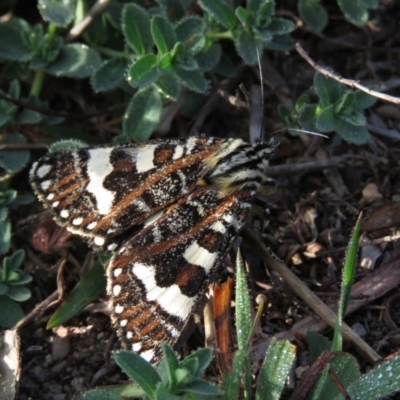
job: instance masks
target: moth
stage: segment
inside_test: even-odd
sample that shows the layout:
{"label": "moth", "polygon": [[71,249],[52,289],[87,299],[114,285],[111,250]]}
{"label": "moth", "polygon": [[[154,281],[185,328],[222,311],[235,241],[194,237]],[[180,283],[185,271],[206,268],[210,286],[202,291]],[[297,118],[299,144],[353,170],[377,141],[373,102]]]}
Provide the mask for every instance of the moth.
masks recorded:
{"label": "moth", "polygon": [[91,246],[116,250],[107,268],[109,301],[113,323],[124,346],[139,354],[155,365],[162,358],[162,343],[176,344],[186,323],[201,299],[231,245],[246,223],[257,193],[270,192],[276,183],[264,173],[276,144],[273,139],[251,145],[239,139],[192,137],[184,140],[155,140],[138,143],[116,144],[48,154],[32,165],[30,179],[34,191],[45,207],[51,210],[57,223],[85,239]]}

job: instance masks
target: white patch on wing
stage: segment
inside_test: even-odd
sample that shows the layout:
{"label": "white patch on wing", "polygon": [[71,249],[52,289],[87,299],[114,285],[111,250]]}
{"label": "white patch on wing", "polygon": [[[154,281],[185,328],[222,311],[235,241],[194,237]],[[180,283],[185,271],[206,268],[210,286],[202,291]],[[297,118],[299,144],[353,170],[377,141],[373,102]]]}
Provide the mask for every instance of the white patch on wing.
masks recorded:
{"label": "white patch on wing", "polygon": [[120,294],[121,290],[121,286],[119,285],[115,285],[112,290],[113,291],[113,295],[116,296],[118,296]]}
{"label": "white patch on wing", "polygon": [[205,210],[201,202],[196,201],[192,201],[188,203],[194,206],[197,210],[200,216],[204,216],[205,214]]}
{"label": "white patch on wing", "polygon": [[184,152],[184,147],[180,145],[178,145],[177,147],[176,145],[173,156],[173,160],[176,160],[182,157]]}
{"label": "white patch on wing", "polygon": [[[141,342],[137,342],[133,344],[132,345],[132,349],[135,353],[136,352],[140,351],[142,347],[142,343]],[[130,332],[127,333],[131,333],[131,337],[132,337],[132,333]],[[128,336],[127,334],[127,337],[129,340]]]}
{"label": "white patch on wing", "polygon": [[118,304],[116,305],[114,310],[116,314],[120,314],[124,311],[124,307]]}
{"label": "white patch on wing", "polygon": [[144,146],[138,151],[136,159],[136,168],[139,173],[145,172],[149,170],[154,168],[154,151],[156,146]]}
{"label": "white patch on wing", "polygon": [[217,253],[212,253],[200,246],[198,244],[195,240],[184,252],[183,256],[189,263],[203,267],[206,271],[208,273],[214,265],[217,257]]}
{"label": "white patch on wing", "polygon": [[54,208],[58,207],[58,206],[60,202],[58,201],[56,201],[52,203],[52,207]]}
{"label": "white patch on wing", "polygon": [[36,176],[40,178],[42,178],[46,176],[51,170],[51,166],[47,164],[44,164],[36,170]]}
{"label": "white patch on wing", "polygon": [[158,243],[162,241],[162,235],[160,230],[158,226],[156,225],[152,230],[152,232],[154,236],[154,243]]}
{"label": "white patch on wing", "polygon": [[122,268],[116,268],[113,272],[113,276],[116,277],[118,277],[122,272]]}
{"label": "white patch on wing", "polygon": [[90,230],[94,229],[97,224],[97,221],[92,221],[94,222],[89,223],[86,228],[89,230]]}
{"label": "white patch on wing", "polygon": [[179,337],[181,334],[181,332],[176,329],[173,325],[164,323],[164,326],[165,328],[169,333],[172,337]]}
{"label": "white patch on wing", "polygon": [[181,293],[179,286],[174,284],[168,287],[158,287],[155,278],[156,269],[152,266],[142,264],[137,262],[133,264],[132,271],[145,287],[146,293],[146,301],[157,301],[161,308],[170,314],[175,316],[185,321],[189,316],[195,303],[196,297],[189,297]]}
{"label": "white patch on wing", "polygon": [[51,193],[45,198],[50,201],[54,199],[55,195],[54,193]]}
{"label": "white patch on wing", "polygon": [[210,227],[210,229],[215,230],[213,231],[219,232],[223,234],[226,232],[226,228],[225,227],[221,221],[215,221]]}
{"label": "white patch on wing", "polygon": [[182,186],[182,191],[185,192],[187,188],[186,181],[186,177],[184,173],[180,170],[178,170],[176,171],[178,175],[181,180]]}
{"label": "white patch on wing", "polygon": [[105,239],[101,237],[97,236],[94,238],[94,242],[97,246],[101,246],[104,245],[105,241]]}
{"label": "white patch on wing", "polygon": [[143,223],[143,227],[146,227],[154,222],[160,218],[164,212],[164,210],[161,210],[148,217]]}
{"label": "white patch on wing", "polygon": [[107,246],[107,250],[112,251],[113,251],[117,248],[118,244],[116,243],[111,243],[111,244]]}
{"label": "white patch on wing", "polygon": [[141,212],[149,212],[151,209],[143,200],[139,199],[138,199],[132,204]]}
{"label": "white patch on wing", "polygon": [[60,213],[60,215],[62,218],[66,218],[65,219],[69,217],[69,211],[65,209],[63,209]]}
{"label": "white patch on wing", "polygon": [[[133,333],[131,331],[127,331],[129,332],[126,332],[126,337],[128,340],[132,338],[133,337]],[[133,349],[134,344],[132,347]]]}
{"label": "white patch on wing", "polygon": [[125,327],[127,325],[128,321],[127,319],[124,319],[120,321],[120,325],[121,327]]}
{"label": "white patch on wing", "polygon": [[40,187],[45,191],[50,187],[51,183],[51,181],[49,180],[45,180],[47,181],[44,181],[40,183]]}
{"label": "white patch on wing", "polygon": [[102,215],[106,215],[110,212],[114,198],[114,193],[104,188],[103,184],[105,177],[111,173],[113,169],[113,167],[110,162],[110,153],[112,152],[112,148],[108,147],[106,148],[100,148],[89,150],[88,149],[89,157],[87,164],[87,172],[89,179],[89,183],[86,188],[95,198],[98,212]]}
{"label": "white patch on wing", "polygon": [[78,226],[82,224],[83,220],[83,218],[81,217],[79,217],[74,219],[73,218],[72,223],[73,225]]}
{"label": "white patch on wing", "polygon": [[240,230],[242,227],[243,226],[241,222],[234,218],[234,216],[230,214],[223,216],[223,220],[229,224],[230,225],[234,227],[235,229]]}
{"label": "white patch on wing", "polygon": [[153,349],[149,349],[141,353],[140,354],[141,357],[148,361],[151,361],[155,355],[155,353]]}

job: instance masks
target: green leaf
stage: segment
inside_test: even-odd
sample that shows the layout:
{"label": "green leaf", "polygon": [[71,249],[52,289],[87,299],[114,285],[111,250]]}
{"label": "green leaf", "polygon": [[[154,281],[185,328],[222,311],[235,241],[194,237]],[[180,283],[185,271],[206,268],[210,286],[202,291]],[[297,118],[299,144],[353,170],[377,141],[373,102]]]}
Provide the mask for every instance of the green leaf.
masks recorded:
{"label": "green leaf", "polygon": [[[259,3],[259,7],[257,11],[253,11],[256,17],[256,25],[257,29],[267,28],[275,14],[275,2],[274,0],[270,0],[264,1],[261,0]],[[246,7],[250,10],[250,6]]]}
{"label": "green leaf", "polygon": [[183,83],[187,87],[195,92],[200,93],[205,93],[208,88],[208,82],[200,71],[190,71],[184,70],[176,66],[175,71],[177,76]]}
{"label": "green leaf", "polygon": [[119,351],[115,353],[114,358],[115,361],[131,379],[137,383],[150,398],[154,398],[154,394],[156,389],[156,385],[161,381],[161,379],[155,368],[148,362],[138,355],[134,353],[126,351]]}
{"label": "green leaf", "polygon": [[0,209],[0,222],[6,220],[4,219],[8,218],[9,212],[8,208],[6,207],[1,206]]}
{"label": "green leaf", "polygon": [[151,21],[151,32],[155,43],[161,55],[165,55],[166,54],[173,49],[177,41],[177,38],[174,29],[173,25],[165,18],[160,16],[154,16]]}
{"label": "green leaf", "polygon": [[121,400],[121,397],[107,390],[103,389],[95,389],[89,391],[85,393],[83,393],[82,398],[84,400]]}
{"label": "green leaf", "polygon": [[288,51],[292,49],[294,44],[294,40],[288,35],[276,35],[272,37],[272,39],[267,42],[264,43],[264,47],[270,49],[270,50],[281,51]]}
{"label": "green leaf", "polygon": [[27,109],[24,109],[20,112],[19,112],[16,118],[16,122],[20,124],[25,124],[32,125],[40,123],[42,119],[42,115],[39,112]]}
{"label": "green leaf", "polygon": [[362,0],[363,5],[367,8],[373,9],[377,9],[379,5],[379,0]]}
{"label": "green leaf", "polygon": [[80,311],[89,304],[98,298],[98,296],[104,292],[106,287],[106,280],[103,266],[98,260],[95,265],[79,283],[73,290],[66,301],[58,308],[47,323],[47,329],[50,329],[65,322]]}
{"label": "green leaf", "polygon": [[79,140],[73,139],[68,139],[66,140],[61,140],[54,143],[48,149],[49,153],[54,153],[60,151],[68,151],[87,147],[88,146],[86,143]]}
{"label": "green leaf", "polygon": [[16,190],[11,189],[4,191],[0,191],[0,204],[3,205],[10,205],[17,197],[18,193]]}
{"label": "green leaf", "polygon": [[354,94],[354,101],[353,108],[358,111],[361,111],[374,105],[378,99],[375,97],[370,95],[365,92],[361,91],[355,91]]}
{"label": "green leaf", "polygon": [[182,90],[182,86],[181,82],[175,75],[171,74],[164,74],[157,80],[156,85],[160,90],[163,95],[167,98],[175,101],[178,100]]}
{"label": "green leaf", "polygon": [[0,283],[0,297],[7,293],[9,285],[8,287],[8,284],[6,284]]}
{"label": "green leaf", "polygon": [[10,203],[10,206],[17,206],[26,205],[30,204],[34,202],[36,198],[33,195],[29,194],[23,194],[21,195],[20,195]]}
{"label": "green leaf", "polygon": [[[384,397],[399,390],[400,388],[400,380],[396,378],[400,375],[400,357],[398,355],[392,359],[379,365],[378,367],[361,376],[358,380],[346,385],[347,392],[352,399],[373,400]],[[338,394],[334,400],[339,400],[339,396]]]}
{"label": "green leaf", "polygon": [[160,92],[153,87],[149,87],[149,88],[139,91],[133,96],[128,106],[124,116],[123,127],[123,133],[135,140],[145,140],[149,138],[157,125],[161,116],[162,106]]}
{"label": "green leaf", "polygon": [[32,276],[28,275],[21,275],[21,271],[18,270],[18,279],[14,281],[10,281],[6,283],[10,286],[20,286],[25,285],[29,283],[33,280]]}
{"label": "green leaf", "polygon": [[331,348],[331,342],[325,337],[317,333],[312,331],[308,331],[307,333],[307,337],[310,345],[310,363],[314,363],[317,358],[325,351],[329,351]]}
{"label": "green leaf", "polygon": [[27,300],[31,297],[31,292],[27,287],[23,286],[9,286],[9,287],[8,291],[6,295],[13,300],[19,302],[23,302]]}
{"label": "green leaf", "polygon": [[[18,30],[19,27],[14,23],[2,23],[0,26],[0,59],[7,60],[18,61],[22,62],[30,60],[33,54],[30,48],[23,39],[23,30]],[[23,21],[25,24],[27,22]]]}
{"label": "green leaf", "polygon": [[336,103],[346,92],[346,88],[335,80],[328,78],[321,74],[322,73],[317,72],[314,76],[314,89],[319,98],[322,108],[328,107],[328,105]]}
{"label": "green leaf", "polygon": [[13,80],[10,84],[8,92],[10,98],[17,100],[21,95],[21,93],[20,84],[18,80]]}
{"label": "green leaf", "polygon": [[91,77],[91,83],[93,90],[97,93],[108,91],[115,89],[124,81],[125,72],[127,69],[128,64],[126,60],[117,58],[113,58],[104,62]]}
{"label": "green leaf", "polygon": [[147,54],[136,60],[129,68],[127,74],[127,79],[130,84],[134,87],[142,87],[148,86],[155,82],[159,76],[158,65],[158,57],[154,54]]}
{"label": "green leaf", "polygon": [[128,43],[134,50],[138,54],[143,55],[151,51],[153,44],[153,40],[151,34],[149,13],[137,4],[127,4],[123,10],[122,19],[122,26],[125,37]]}
{"label": "green leaf", "polygon": [[357,26],[361,26],[365,24],[368,20],[368,11],[364,4],[363,5],[363,0],[354,0],[350,1],[346,0],[337,0],[337,2],[346,19]]}
{"label": "green leaf", "polygon": [[24,317],[24,313],[20,305],[11,299],[6,296],[0,296],[0,326],[7,328],[11,328]]}
{"label": "green leaf", "polygon": [[220,43],[214,42],[209,46],[205,48],[199,53],[196,56],[196,60],[199,68],[203,71],[209,71],[213,69],[217,66],[221,59],[222,49]]}
{"label": "green leaf", "polygon": [[[348,354],[336,352],[329,362],[328,368],[333,372],[344,387],[348,390],[348,386],[357,381],[360,376],[359,367],[354,357]],[[312,390],[310,398],[317,400],[318,399],[343,399],[343,395],[337,385],[327,373],[326,375],[321,377],[315,389]],[[359,397],[355,397],[351,396],[352,399],[359,399],[366,400],[367,398],[363,396]],[[318,396],[315,391],[318,387]]]}
{"label": "green leaf", "polygon": [[346,91],[344,94],[335,104],[334,110],[335,114],[339,114],[343,112],[346,112],[346,109],[350,109],[352,106],[354,102],[355,97],[355,93],[352,91]]}
{"label": "green leaf", "polygon": [[295,26],[293,22],[287,19],[281,18],[274,18],[268,26],[268,28],[272,33],[274,36],[285,35],[291,32],[295,29]]}
{"label": "green leaf", "polygon": [[60,54],[55,61],[46,67],[46,72],[52,75],[81,79],[91,76],[101,65],[101,59],[97,51],[83,44],[73,43],[75,44],[69,44],[64,46]]}
{"label": "green leaf", "polygon": [[11,269],[15,270],[19,268],[22,264],[25,258],[25,251],[21,249],[20,249],[16,251],[12,254],[12,255],[8,257],[10,261],[10,265]]}
{"label": "green leaf", "polygon": [[38,9],[41,14],[42,18],[46,21],[54,25],[64,27],[68,25],[73,20],[75,13],[75,0],[38,0]]}
{"label": "green leaf", "polygon": [[[247,30],[240,29],[235,40],[235,45],[238,53],[245,63],[251,65],[255,64],[257,61],[257,56],[256,47],[261,45]],[[259,51],[261,55],[261,52],[259,47]]]}
{"label": "green leaf", "polygon": [[[15,173],[21,171],[28,164],[30,157],[30,152],[27,150],[0,150],[0,166],[10,173]],[[19,133],[14,133],[12,134],[3,134],[1,139],[2,144],[19,144],[26,143],[27,141],[26,137]]]}
{"label": "green leaf", "polygon": [[206,11],[216,20],[222,25],[226,28],[232,31],[236,25],[236,17],[234,11],[226,4],[220,0],[199,0],[198,3],[202,9]]}
{"label": "green leaf", "polygon": [[365,116],[360,112],[356,111],[350,108],[347,112],[343,112],[339,114],[337,114],[337,118],[351,125],[363,127],[365,126],[367,121]]}
{"label": "green leaf", "polygon": [[337,133],[345,140],[350,143],[359,145],[366,144],[368,141],[370,136],[368,130],[363,126],[355,126],[350,124],[346,122],[341,119],[337,119]]}
{"label": "green leaf", "polygon": [[251,306],[248,287],[247,284],[247,276],[244,270],[243,261],[239,250],[238,252],[236,262],[236,286],[235,290],[236,294],[235,300],[236,306],[236,327],[238,346],[240,350],[246,349],[251,331],[252,321]]}
{"label": "green leaf", "polygon": [[242,7],[238,7],[237,9],[236,7],[235,13],[237,17],[245,29],[246,28],[250,28],[250,29],[256,25],[255,19],[252,13],[248,10]]}
{"label": "green leaf", "polygon": [[[17,79],[21,81],[27,81],[31,72],[31,71],[28,65],[24,62],[12,61],[8,61],[6,65],[5,64],[2,73],[3,76],[6,80],[11,81]],[[1,59],[1,55],[0,53],[0,57]]]}
{"label": "green leaf", "polygon": [[334,106],[332,105],[327,106],[329,107],[324,108],[316,120],[316,127],[318,131],[323,132],[331,132],[336,130],[337,129],[337,125],[336,116],[334,112]]}
{"label": "green leaf", "polygon": [[248,356],[246,351],[238,349],[235,353],[232,364],[232,368],[229,374],[224,377],[223,384],[223,392],[222,399],[225,400],[237,399],[238,397],[241,380],[243,367],[246,360]]}
{"label": "green leaf", "polygon": [[191,394],[199,395],[194,397],[194,399],[199,399],[200,395],[207,396],[216,396],[220,394],[221,393],[218,387],[211,383],[203,380],[193,380],[183,388],[180,388],[180,391]]}
{"label": "green leaf", "polygon": [[178,359],[174,352],[168,345],[164,344],[163,344],[162,348],[164,356],[165,368],[165,369],[167,373],[169,384],[170,387],[175,387],[176,383],[177,383],[176,376],[176,371],[179,367],[179,364]]}
{"label": "green leaf", "polygon": [[328,22],[328,15],[324,7],[322,7],[319,0],[299,0],[298,5],[298,9],[300,16],[310,28],[317,32],[321,32],[326,26]]}
{"label": "green leaf", "polygon": [[186,51],[190,52],[192,55],[196,54],[202,50],[206,42],[204,33],[206,29],[206,23],[202,18],[194,16],[183,18],[176,26],[175,31],[177,36],[177,40],[182,43]]}
{"label": "green leaf", "polygon": [[360,235],[361,223],[360,215],[355,226],[349,242],[345,259],[345,264],[343,269],[341,290],[337,318],[331,350],[334,351],[342,351],[343,343],[343,338],[342,325],[347,309],[350,298],[355,273],[357,257],[358,245]]}
{"label": "green leaf", "polygon": [[169,19],[173,21],[177,21],[185,16],[185,10],[188,6],[187,1],[177,0],[157,0],[157,2],[165,11],[165,15],[168,15]]}
{"label": "green leaf", "polygon": [[[274,4],[274,1],[270,0],[248,0],[247,3],[247,9],[252,13],[256,15],[259,11],[260,12],[261,7],[267,4],[268,2],[270,9],[272,5],[273,8]],[[271,16],[274,11],[274,9],[272,8],[271,12]]]}
{"label": "green leaf", "polygon": [[270,345],[259,374],[255,399],[260,400],[268,398],[270,400],[279,400],[281,396],[287,378],[295,358],[295,346],[291,345],[289,341],[279,341],[273,338]]}
{"label": "green leaf", "polygon": [[197,62],[189,52],[184,51],[181,43],[177,43],[175,47],[173,52],[177,54],[173,57],[173,62],[174,70],[177,66],[181,69],[189,71],[198,70],[199,66]]}
{"label": "green leaf", "polygon": [[187,368],[189,363],[193,359],[197,359],[197,364],[196,369],[191,369],[192,374],[194,378],[198,378],[203,374],[210,363],[213,357],[213,353],[211,349],[207,348],[203,348],[194,352],[181,361],[180,366]]}
{"label": "green leaf", "polygon": [[304,104],[298,111],[298,120],[302,127],[307,130],[312,131],[316,130],[317,129],[315,124],[316,118],[317,109],[317,105],[309,104]]}

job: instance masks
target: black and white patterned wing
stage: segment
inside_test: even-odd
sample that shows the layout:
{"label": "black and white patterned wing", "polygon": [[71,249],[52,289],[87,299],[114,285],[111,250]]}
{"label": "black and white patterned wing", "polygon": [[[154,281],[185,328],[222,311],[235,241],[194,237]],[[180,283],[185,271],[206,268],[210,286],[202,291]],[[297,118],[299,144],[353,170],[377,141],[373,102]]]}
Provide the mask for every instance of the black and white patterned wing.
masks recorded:
{"label": "black and white patterned wing", "polygon": [[206,187],[195,191],[172,206],[137,234],[123,244],[111,260],[108,269],[108,288],[113,322],[122,341],[129,349],[139,353],[153,364],[159,362],[162,355],[161,344],[165,342],[174,345],[177,341],[185,324],[203,295],[210,280],[234,240],[245,224],[253,202],[253,193],[245,190],[221,198],[219,191]]}
{"label": "black and white patterned wing", "polygon": [[213,138],[190,138],[185,140],[150,141],[137,144],[115,144],[103,147],[87,148],[71,151],[48,154],[33,164],[30,174],[31,184],[39,199],[52,211],[57,222],[71,231],[87,238],[94,245],[105,246],[111,238],[118,236],[130,228],[193,190],[199,179],[203,177],[207,170],[204,160],[219,149],[222,140]]}

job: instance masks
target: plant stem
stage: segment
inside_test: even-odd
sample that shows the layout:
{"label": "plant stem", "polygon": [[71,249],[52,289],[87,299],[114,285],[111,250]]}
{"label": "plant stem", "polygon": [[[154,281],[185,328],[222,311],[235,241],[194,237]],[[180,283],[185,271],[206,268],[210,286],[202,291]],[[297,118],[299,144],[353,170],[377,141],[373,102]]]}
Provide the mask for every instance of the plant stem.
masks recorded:
{"label": "plant stem", "polygon": [[45,71],[42,69],[40,69],[35,72],[35,75],[31,89],[30,94],[36,96],[38,98],[42,87],[45,75]]}

